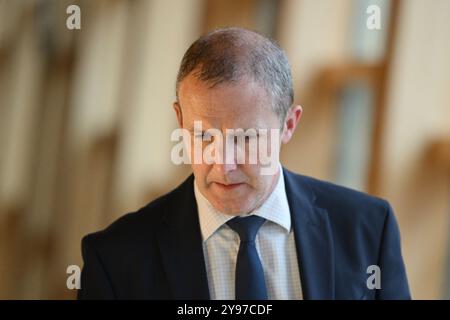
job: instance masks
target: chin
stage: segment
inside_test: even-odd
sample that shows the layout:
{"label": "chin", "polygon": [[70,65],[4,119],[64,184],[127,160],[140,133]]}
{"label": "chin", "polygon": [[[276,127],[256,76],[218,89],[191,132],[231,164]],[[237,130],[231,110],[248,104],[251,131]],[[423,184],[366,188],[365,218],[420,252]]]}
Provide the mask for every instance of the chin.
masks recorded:
{"label": "chin", "polygon": [[252,207],[248,204],[236,204],[236,202],[232,202],[229,206],[224,202],[218,202],[222,205],[215,207],[221,212],[228,215],[237,215],[250,212]]}
{"label": "chin", "polygon": [[209,195],[211,204],[219,211],[225,214],[230,215],[236,215],[249,212],[253,210],[255,204],[252,200],[256,196],[251,192],[241,192],[237,193],[233,192],[211,192]]}

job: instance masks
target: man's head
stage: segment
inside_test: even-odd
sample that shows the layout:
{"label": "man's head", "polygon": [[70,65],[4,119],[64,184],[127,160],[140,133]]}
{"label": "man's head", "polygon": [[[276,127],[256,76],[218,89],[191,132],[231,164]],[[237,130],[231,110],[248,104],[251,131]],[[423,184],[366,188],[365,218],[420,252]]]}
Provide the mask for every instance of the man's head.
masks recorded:
{"label": "man's head", "polygon": [[[280,143],[288,143],[300,118],[302,110],[300,106],[293,106],[293,89],[289,63],[284,53],[276,43],[260,34],[240,28],[228,28],[214,31],[200,38],[192,44],[183,57],[177,79],[176,89],[177,97],[174,107],[180,127],[187,129],[194,134],[194,121],[201,121],[203,130],[215,128],[221,131],[225,138],[227,129],[268,129],[281,130],[274,147],[269,138],[267,145],[268,151],[277,162],[280,151]],[[246,164],[240,164],[234,159],[220,163],[208,164],[204,162],[192,165],[197,185],[200,191],[216,209],[224,213],[233,215],[250,212],[260,206],[272,191],[278,178],[278,171],[271,175],[262,175],[260,170],[262,165],[259,156],[255,164],[248,163],[249,139],[245,139]],[[225,150],[216,151],[224,156]],[[207,142],[203,142],[202,148],[206,148]],[[231,146],[224,143],[224,149]]]}

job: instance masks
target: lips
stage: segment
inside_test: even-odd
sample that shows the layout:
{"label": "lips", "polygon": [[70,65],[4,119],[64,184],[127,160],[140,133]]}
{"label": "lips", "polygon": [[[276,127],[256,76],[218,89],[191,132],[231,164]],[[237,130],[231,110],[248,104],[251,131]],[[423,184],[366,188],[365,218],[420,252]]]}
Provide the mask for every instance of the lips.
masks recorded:
{"label": "lips", "polygon": [[218,187],[224,190],[232,190],[238,188],[240,186],[244,185],[244,183],[225,184],[220,183],[218,182],[214,182]]}

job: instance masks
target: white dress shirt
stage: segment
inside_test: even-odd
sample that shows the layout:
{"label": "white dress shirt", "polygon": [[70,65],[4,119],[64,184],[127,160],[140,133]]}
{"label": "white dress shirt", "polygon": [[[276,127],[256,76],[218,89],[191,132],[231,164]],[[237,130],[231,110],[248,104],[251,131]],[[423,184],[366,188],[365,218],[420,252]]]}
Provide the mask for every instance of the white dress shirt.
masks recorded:
{"label": "white dress shirt", "polygon": [[[250,213],[264,218],[267,220],[259,230],[256,239],[256,246],[263,267],[268,297],[270,299],[302,299],[302,293],[294,233],[291,224],[291,217],[285,189],[284,179],[281,165],[280,165],[278,181],[272,193],[259,208]],[[225,223],[234,217],[224,214],[215,209],[199,190],[194,179],[194,188],[198,209],[199,218],[203,242],[203,250],[205,259],[210,296],[212,300],[235,299],[235,268],[240,242],[238,234]]]}

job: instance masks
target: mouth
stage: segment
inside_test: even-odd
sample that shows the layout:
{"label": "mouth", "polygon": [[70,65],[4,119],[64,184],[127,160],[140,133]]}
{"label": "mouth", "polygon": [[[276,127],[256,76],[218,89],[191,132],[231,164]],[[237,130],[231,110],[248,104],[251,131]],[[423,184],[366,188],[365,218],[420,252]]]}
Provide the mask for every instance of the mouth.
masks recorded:
{"label": "mouth", "polygon": [[215,182],[213,183],[221,189],[224,190],[233,190],[238,188],[239,187],[244,185],[244,183],[238,183],[228,184],[224,184],[217,182]]}

